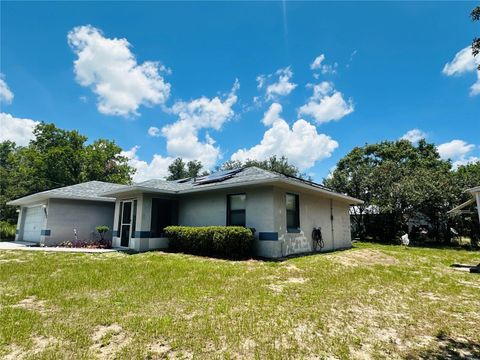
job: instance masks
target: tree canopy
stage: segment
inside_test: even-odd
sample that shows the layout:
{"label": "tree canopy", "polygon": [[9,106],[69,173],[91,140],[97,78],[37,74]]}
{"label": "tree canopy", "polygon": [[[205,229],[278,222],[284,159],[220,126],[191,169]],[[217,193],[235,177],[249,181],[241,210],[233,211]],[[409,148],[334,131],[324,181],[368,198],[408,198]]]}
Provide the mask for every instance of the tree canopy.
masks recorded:
{"label": "tree canopy", "polygon": [[[472,42],[472,52],[473,56],[478,56],[480,53],[480,39],[479,37],[475,37]],[[473,22],[474,21],[480,21],[480,6],[476,6],[472,11],[470,15]],[[480,72],[480,64],[479,62],[478,69]]]}
{"label": "tree canopy", "polygon": [[58,128],[53,124],[39,123],[34,130],[34,138],[26,147],[18,146],[10,141],[0,142],[0,220],[14,221],[16,216],[14,207],[6,207],[6,202],[16,198],[37,192],[94,180],[126,184],[130,183],[134,170],[127,163],[127,158],[121,155],[122,149],[112,141],[104,139],[99,139],[87,145],[87,137],[74,130],[65,130]]}
{"label": "tree canopy", "polygon": [[197,160],[188,161],[186,164],[183,159],[179,157],[174,160],[168,167],[169,175],[166,180],[177,180],[187,178],[191,178],[196,177],[207,174],[205,171],[201,173],[203,166],[201,162]]}
{"label": "tree canopy", "polygon": [[289,163],[287,158],[284,156],[278,157],[274,155],[268,159],[264,160],[260,160],[248,159],[244,162],[236,160],[231,160],[224,163],[218,167],[218,170],[225,170],[238,169],[236,168],[255,166],[267,170],[273,171],[287,175],[292,176],[304,178],[307,176],[300,172],[298,168],[294,165]]}
{"label": "tree canopy", "polygon": [[355,148],[339,161],[331,177],[324,181],[325,185],[338,191],[364,200],[365,204],[354,208],[355,213],[354,220],[360,236],[364,237],[370,235],[364,220],[364,215],[373,211],[381,215],[383,223],[376,226],[378,233],[374,236],[393,239],[406,230],[409,221],[420,216],[427,219],[431,226],[429,230],[431,237],[441,240],[448,236],[446,213],[468,195],[464,193],[464,189],[480,184],[480,162],[459,167],[456,171],[452,171],[451,162],[441,159],[434,145],[422,140],[416,146],[406,140],[388,141]]}

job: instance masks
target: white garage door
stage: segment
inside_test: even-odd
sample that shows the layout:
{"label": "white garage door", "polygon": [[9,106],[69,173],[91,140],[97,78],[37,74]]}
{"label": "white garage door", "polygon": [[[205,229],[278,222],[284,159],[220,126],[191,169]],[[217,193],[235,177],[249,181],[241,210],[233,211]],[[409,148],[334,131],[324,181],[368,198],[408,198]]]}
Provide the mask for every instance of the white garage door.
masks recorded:
{"label": "white garage door", "polygon": [[26,210],[23,231],[23,241],[40,242],[40,237],[43,224],[44,220],[44,216],[42,206],[37,206],[24,209]]}

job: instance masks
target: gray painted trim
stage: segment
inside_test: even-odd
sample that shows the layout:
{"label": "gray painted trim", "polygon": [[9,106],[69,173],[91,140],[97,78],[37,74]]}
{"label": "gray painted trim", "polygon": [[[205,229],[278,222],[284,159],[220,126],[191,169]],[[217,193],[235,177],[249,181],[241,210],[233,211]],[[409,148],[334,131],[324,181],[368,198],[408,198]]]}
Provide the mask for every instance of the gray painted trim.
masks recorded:
{"label": "gray painted trim", "polygon": [[135,231],[134,236],[134,238],[150,238],[151,236],[151,231]]}
{"label": "gray painted trim", "polygon": [[42,229],[41,232],[41,236],[51,236],[51,230],[49,229]]}
{"label": "gray painted trim", "polygon": [[113,230],[112,232],[112,236],[117,237],[121,236],[120,235],[120,231],[118,230]]}
{"label": "gray painted trim", "polygon": [[264,241],[277,241],[278,239],[278,232],[259,232],[259,240]]}
{"label": "gray painted trim", "polygon": [[19,228],[18,230],[17,228],[15,233],[18,234],[19,234]]}

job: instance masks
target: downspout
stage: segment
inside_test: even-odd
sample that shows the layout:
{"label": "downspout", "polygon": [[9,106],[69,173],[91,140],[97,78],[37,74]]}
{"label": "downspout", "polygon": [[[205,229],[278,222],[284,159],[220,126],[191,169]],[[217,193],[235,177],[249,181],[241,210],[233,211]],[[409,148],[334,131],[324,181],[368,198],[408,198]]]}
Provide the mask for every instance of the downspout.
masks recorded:
{"label": "downspout", "polygon": [[330,212],[331,228],[332,246],[332,250],[335,250],[334,233],[334,224],[333,207],[333,199],[330,199]]}

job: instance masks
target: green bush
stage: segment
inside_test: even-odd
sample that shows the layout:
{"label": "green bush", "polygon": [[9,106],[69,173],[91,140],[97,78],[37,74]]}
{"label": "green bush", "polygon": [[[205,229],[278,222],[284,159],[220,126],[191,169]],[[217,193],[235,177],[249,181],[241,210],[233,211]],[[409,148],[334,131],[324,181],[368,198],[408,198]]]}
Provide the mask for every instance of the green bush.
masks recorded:
{"label": "green bush", "polygon": [[16,226],[15,224],[11,224],[5,221],[0,221],[0,240],[14,240],[15,238],[16,230]]}
{"label": "green bush", "polygon": [[235,226],[217,226],[199,227],[177,226],[170,226],[165,228],[165,232],[169,240],[169,248],[174,251],[182,252],[200,255],[215,256],[231,258],[245,258],[251,255],[251,251],[253,242],[253,235],[252,230],[243,227]]}

